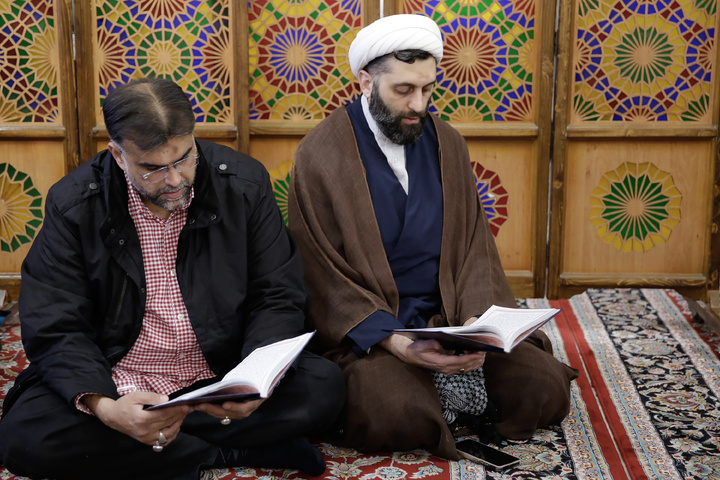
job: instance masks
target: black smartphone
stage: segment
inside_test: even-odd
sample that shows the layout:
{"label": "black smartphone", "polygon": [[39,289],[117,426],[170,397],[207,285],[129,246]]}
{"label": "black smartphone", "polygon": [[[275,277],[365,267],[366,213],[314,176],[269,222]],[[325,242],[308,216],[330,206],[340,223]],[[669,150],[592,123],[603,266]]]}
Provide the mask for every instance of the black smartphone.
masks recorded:
{"label": "black smartphone", "polygon": [[459,453],[464,457],[470,460],[484,465],[494,470],[502,470],[518,464],[520,459],[516,457],[484,444],[478,442],[474,440],[467,439],[456,442],[456,447]]}

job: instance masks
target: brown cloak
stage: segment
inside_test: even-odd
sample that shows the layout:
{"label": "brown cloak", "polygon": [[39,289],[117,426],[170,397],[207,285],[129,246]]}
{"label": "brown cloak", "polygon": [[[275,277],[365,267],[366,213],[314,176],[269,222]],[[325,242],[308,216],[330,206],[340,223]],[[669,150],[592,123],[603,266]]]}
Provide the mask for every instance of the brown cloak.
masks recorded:
{"label": "brown cloak", "polygon": [[[430,373],[423,369],[406,365],[380,347],[374,347],[369,355],[360,360],[351,350],[345,335],[374,311],[383,310],[397,316],[399,297],[384,250],[354,133],[346,108],[339,108],[308,134],[300,143],[296,152],[288,205],[290,229],[302,252],[311,299],[309,325],[316,329],[317,349],[343,367],[348,387],[346,440],[348,444],[361,450],[408,450],[423,448],[446,458],[457,458],[452,436],[441,414],[440,402]],[[515,306],[514,297],[505,277],[485,213],[481,207],[465,141],[455,129],[437,117],[430,116],[437,130],[444,201],[439,283],[444,309],[443,318],[434,318],[430,323],[457,325],[483,312],[492,304]],[[554,359],[548,339],[542,333],[518,346],[511,354],[488,354],[484,368],[489,397],[500,410],[502,419],[496,426],[499,433],[509,438],[529,438],[538,426],[559,422],[567,413],[569,406],[569,381],[577,376],[576,371]]]}

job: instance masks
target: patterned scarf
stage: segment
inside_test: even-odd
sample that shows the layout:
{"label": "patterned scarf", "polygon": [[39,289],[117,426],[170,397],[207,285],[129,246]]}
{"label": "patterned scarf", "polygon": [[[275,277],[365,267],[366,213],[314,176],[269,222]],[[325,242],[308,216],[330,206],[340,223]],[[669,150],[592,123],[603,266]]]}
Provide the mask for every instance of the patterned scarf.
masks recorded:
{"label": "patterned scarf", "polygon": [[447,375],[441,373],[433,372],[434,382],[440,398],[443,416],[449,425],[457,419],[458,413],[465,413],[476,417],[485,411],[488,401],[483,370],[479,369],[460,374]]}

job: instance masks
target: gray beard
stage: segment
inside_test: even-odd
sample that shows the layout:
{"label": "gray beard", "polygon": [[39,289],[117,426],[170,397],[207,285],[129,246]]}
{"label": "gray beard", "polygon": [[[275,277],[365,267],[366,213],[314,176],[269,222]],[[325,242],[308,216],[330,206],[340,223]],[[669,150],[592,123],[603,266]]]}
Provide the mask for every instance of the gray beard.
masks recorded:
{"label": "gray beard", "polygon": [[[153,204],[171,212],[185,205],[190,196],[192,184],[183,178],[183,182],[177,188],[167,187],[159,190],[151,194],[146,187],[141,184],[139,180],[128,174],[129,181],[143,200],[148,200]],[[161,194],[178,190],[178,188],[183,189],[184,191],[182,196],[178,199],[173,201],[169,201],[162,199]],[[126,171],[128,168],[128,163],[124,160]]]}

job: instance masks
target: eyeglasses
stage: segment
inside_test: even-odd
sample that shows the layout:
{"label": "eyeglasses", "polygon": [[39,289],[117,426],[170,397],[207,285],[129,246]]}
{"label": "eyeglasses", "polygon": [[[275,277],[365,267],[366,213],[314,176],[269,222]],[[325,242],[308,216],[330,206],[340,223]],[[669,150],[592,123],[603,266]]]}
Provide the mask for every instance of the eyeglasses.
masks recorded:
{"label": "eyeglasses", "polygon": [[[160,182],[166,179],[169,174],[171,168],[173,168],[176,172],[181,173],[195,168],[199,162],[199,151],[195,153],[187,156],[177,161],[171,165],[160,167],[149,172],[139,175],[143,180],[149,184],[152,184]],[[128,163],[123,150],[118,147],[122,158],[126,164]],[[193,145],[194,143],[194,136],[193,138]]]}
{"label": "eyeglasses", "polygon": [[140,175],[143,180],[150,184],[157,183],[166,179],[169,174],[170,168],[173,168],[176,172],[181,173],[196,167],[199,162],[199,153],[194,153],[177,161],[172,165],[161,167],[147,173]]}

